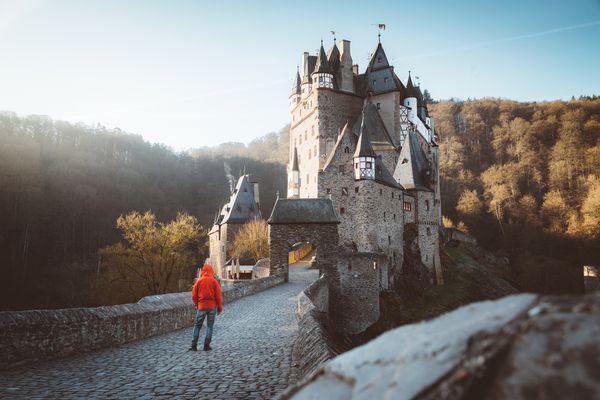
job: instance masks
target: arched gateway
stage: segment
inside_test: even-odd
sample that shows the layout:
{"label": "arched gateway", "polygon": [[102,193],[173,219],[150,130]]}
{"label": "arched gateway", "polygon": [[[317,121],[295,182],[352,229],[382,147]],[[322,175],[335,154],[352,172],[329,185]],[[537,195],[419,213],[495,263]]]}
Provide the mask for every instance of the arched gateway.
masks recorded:
{"label": "arched gateway", "polygon": [[285,274],[287,282],[289,275],[288,254],[293,245],[298,242],[310,242],[316,247],[317,263],[320,270],[324,272],[328,278],[336,278],[337,272],[336,268],[339,237],[338,230],[339,219],[336,214],[331,200],[320,198],[298,199],[282,199],[278,198],[268,222],[270,226],[269,233],[270,259],[270,275]]}

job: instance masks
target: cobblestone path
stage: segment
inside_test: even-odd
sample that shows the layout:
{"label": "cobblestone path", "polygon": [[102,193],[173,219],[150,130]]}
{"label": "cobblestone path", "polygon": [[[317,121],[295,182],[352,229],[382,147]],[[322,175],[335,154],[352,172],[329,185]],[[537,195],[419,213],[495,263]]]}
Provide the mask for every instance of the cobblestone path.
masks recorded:
{"label": "cobblestone path", "polygon": [[[297,334],[297,324],[295,316],[296,295],[317,278],[317,271],[296,267],[290,269],[290,282],[225,305],[223,313],[216,318],[211,352],[187,352],[191,341],[192,327],[148,339],[88,354],[28,366],[0,372],[0,398],[50,398],[55,399],[120,398],[264,399],[273,397],[287,387],[290,369],[290,356],[292,344]],[[200,344],[205,333],[202,328]]]}

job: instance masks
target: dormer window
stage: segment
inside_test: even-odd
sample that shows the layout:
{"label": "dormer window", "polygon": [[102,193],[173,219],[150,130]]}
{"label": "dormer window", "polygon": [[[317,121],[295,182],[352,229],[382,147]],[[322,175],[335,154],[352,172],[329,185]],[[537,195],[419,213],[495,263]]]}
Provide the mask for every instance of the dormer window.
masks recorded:
{"label": "dormer window", "polygon": [[350,153],[350,150],[348,146],[347,145],[344,149],[344,153]]}
{"label": "dormer window", "polygon": [[381,56],[378,56],[377,58],[377,62],[380,63],[382,60]]}
{"label": "dormer window", "polygon": [[372,82],[373,85],[376,85],[376,81],[377,83],[376,79],[373,79]]}

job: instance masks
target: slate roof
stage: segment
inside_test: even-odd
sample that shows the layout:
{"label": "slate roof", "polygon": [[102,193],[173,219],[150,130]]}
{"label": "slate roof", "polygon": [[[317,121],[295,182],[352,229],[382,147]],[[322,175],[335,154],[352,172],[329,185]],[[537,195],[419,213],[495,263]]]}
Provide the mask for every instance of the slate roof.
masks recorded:
{"label": "slate roof", "polygon": [[380,69],[387,68],[390,66],[387,57],[383,48],[380,42],[379,42],[376,48],[373,53],[370,61],[367,67],[367,71],[374,71]]}
{"label": "slate roof", "polygon": [[393,176],[405,189],[411,189],[432,191],[429,187],[429,178],[427,174],[430,169],[428,161],[418,142],[415,132],[409,132],[400,153],[398,161]]}
{"label": "slate roof", "polygon": [[286,199],[278,198],[268,221],[269,224],[323,224],[340,223],[333,206],[332,200],[320,198],[300,199]]}
{"label": "slate roof", "polygon": [[367,102],[363,109],[363,113],[354,121],[352,131],[359,137],[362,128],[363,120],[365,124],[364,128],[369,134],[369,139],[372,144],[380,145],[381,144],[388,144],[396,147],[391,137],[384,124],[375,104]]}
{"label": "slate roof", "polygon": [[336,44],[334,43],[331,49],[329,50],[328,55],[328,61],[331,69],[334,73],[337,72],[340,66],[340,53],[338,48]]}
{"label": "slate roof", "polygon": [[365,126],[366,116],[366,111],[367,110],[363,109],[360,128],[360,132],[358,141],[356,149],[353,157],[375,157],[377,156],[372,147],[370,141],[369,127]]}
{"label": "slate roof", "polygon": [[299,67],[297,70],[297,73],[291,90],[292,94],[300,94],[301,92],[301,79],[299,71]]}
{"label": "slate roof", "polygon": [[321,44],[318,57],[316,63],[315,68],[313,73],[332,73],[323,45]]}
{"label": "slate roof", "polygon": [[396,180],[385,166],[381,158],[377,156],[375,164],[376,168],[375,173],[375,181],[381,184],[391,187],[395,188],[404,189]]}
{"label": "slate roof", "polygon": [[254,219],[261,218],[260,210],[254,198],[254,193],[253,186],[249,179],[249,175],[242,175],[239,179],[228,204],[225,205],[222,212],[223,218],[220,223],[243,223]]}

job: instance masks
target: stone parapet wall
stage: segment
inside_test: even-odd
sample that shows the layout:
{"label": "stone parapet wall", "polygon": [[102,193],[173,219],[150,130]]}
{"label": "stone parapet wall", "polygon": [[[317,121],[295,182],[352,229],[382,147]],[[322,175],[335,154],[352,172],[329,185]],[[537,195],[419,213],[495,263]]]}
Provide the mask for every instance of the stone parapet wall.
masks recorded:
{"label": "stone parapet wall", "polygon": [[338,353],[329,345],[330,339],[323,323],[326,318],[326,313],[328,302],[328,288],[325,279],[321,277],[298,295],[298,304],[296,314],[298,321],[298,336],[294,344],[292,351],[292,370],[290,376],[290,384],[294,384],[306,377],[311,375],[322,363],[335,357]]}
{"label": "stone parapet wall", "polygon": [[[53,310],[0,311],[0,369],[47,359],[58,358],[122,344],[165,333],[193,325],[195,310],[189,292],[144,297],[137,303],[91,308],[80,308]],[[225,304],[283,283],[286,278],[282,275],[253,280],[243,281],[230,285],[223,285],[223,298]]]}

